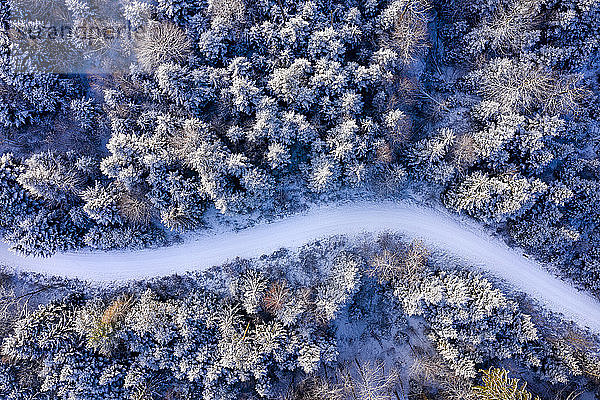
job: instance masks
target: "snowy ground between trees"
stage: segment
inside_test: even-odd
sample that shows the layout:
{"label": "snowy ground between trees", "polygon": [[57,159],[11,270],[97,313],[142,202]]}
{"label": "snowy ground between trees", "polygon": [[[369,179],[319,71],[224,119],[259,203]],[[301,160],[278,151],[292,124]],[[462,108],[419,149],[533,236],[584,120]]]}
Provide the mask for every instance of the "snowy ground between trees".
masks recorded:
{"label": "snowy ground between trees", "polygon": [[408,203],[384,202],[355,202],[313,208],[303,213],[269,223],[260,224],[237,232],[223,232],[200,236],[170,247],[132,251],[99,252],[85,251],[63,253],[46,258],[24,258],[10,251],[7,243],[0,244],[0,263],[20,270],[96,282],[126,281],[206,269],[224,263],[237,257],[252,258],[271,253],[281,248],[296,248],[311,241],[335,235],[355,235],[366,232],[372,233],[388,231],[401,233],[408,238],[420,239],[430,247],[446,251],[469,263],[474,267],[488,272],[504,280],[517,290],[524,292],[552,311],[562,313],[566,318],[600,333],[600,302],[549,273],[533,260],[525,257],[521,251],[510,248],[500,240],[493,237],[477,224],[464,218],[459,218],[446,212]]}

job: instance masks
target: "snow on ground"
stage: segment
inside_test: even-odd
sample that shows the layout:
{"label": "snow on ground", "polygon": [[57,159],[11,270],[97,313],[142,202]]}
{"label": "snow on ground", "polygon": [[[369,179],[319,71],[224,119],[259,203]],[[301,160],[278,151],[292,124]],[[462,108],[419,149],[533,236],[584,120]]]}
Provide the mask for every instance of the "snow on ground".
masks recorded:
{"label": "snow on ground", "polygon": [[236,257],[249,258],[271,253],[281,248],[296,248],[311,241],[341,234],[354,235],[366,232],[399,232],[410,238],[418,238],[431,247],[442,249],[506,281],[516,289],[525,292],[552,311],[562,313],[569,319],[600,333],[600,302],[550,274],[534,261],[524,257],[522,252],[511,249],[503,242],[492,237],[476,224],[468,220],[459,218],[448,213],[411,204],[388,202],[356,202],[314,208],[306,212],[273,222],[258,225],[236,232],[223,232],[202,236],[171,247],[135,251],[101,252],[82,251],[58,254],[48,258],[23,258],[9,251],[6,244],[0,245],[0,263],[25,271],[37,272],[95,282],[124,281],[204,269],[224,263]]}

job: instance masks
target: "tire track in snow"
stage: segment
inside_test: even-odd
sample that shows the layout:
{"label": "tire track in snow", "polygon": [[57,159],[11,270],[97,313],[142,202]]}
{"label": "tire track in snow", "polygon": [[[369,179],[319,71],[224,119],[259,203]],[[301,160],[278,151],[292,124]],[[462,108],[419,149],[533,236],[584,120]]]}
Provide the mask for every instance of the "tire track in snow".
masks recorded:
{"label": "tire track in snow", "polygon": [[61,253],[48,258],[21,257],[9,251],[6,244],[0,245],[0,263],[22,270],[97,282],[124,281],[206,269],[212,266],[222,264],[237,257],[249,258],[271,253],[283,247],[296,248],[311,241],[338,234],[353,235],[365,232],[393,231],[402,233],[408,237],[421,239],[427,245],[444,250],[504,280],[518,290],[525,292],[552,311],[561,313],[567,318],[600,333],[600,302],[552,275],[534,261],[526,258],[519,251],[511,249],[502,241],[492,237],[476,224],[445,212],[411,204],[387,202],[357,202],[320,207],[280,220],[259,225],[236,232],[228,232],[202,236],[175,246],[135,251],[96,252],[84,251]]}

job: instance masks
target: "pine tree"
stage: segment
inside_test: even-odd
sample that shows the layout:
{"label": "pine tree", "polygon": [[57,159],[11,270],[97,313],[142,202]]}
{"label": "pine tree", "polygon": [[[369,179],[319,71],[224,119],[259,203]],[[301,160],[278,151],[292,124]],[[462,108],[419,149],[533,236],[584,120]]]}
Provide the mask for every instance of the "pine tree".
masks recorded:
{"label": "pine tree", "polygon": [[97,126],[98,122],[101,112],[99,105],[95,103],[92,99],[88,98],[83,98],[79,99],[71,100],[70,107],[75,117],[82,129],[89,130]]}
{"label": "pine tree", "polygon": [[315,303],[319,317],[325,322],[333,320],[341,307],[343,307],[346,301],[358,290],[360,275],[359,269],[362,262],[359,257],[346,253],[341,253],[334,261],[330,272],[325,282],[316,288],[316,299]]}
{"label": "pine tree", "polygon": [[61,154],[54,152],[46,152],[35,154],[26,161],[26,171],[18,177],[18,181],[31,195],[44,200],[50,203],[63,204],[68,204],[76,201],[78,193],[82,190],[88,179],[84,171],[80,170],[76,162],[76,157],[74,153]]}
{"label": "pine tree", "polygon": [[268,87],[276,94],[278,98],[299,110],[309,111],[315,101],[315,95],[312,89],[308,85],[308,81],[311,75],[313,69],[309,61],[298,57],[289,67],[275,69],[268,83]]}
{"label": "pine tree", "polygon": [[23,217],[18,220],[17,224],[12,231],[7,234],[6,239],[11,245],[11,249],[23,255],[27,256],[31,255],[45,257],[49,256],[59,251],[64,251],[81,247],[81,232],[73,223],[69,217],[62,210],[42,210],[34,214]]}
{"label": "pine tree", "polygon": [[266,159],[273,170],[280,170],[285,169],[289,165],[291,156],[290,157],[289,149],[284,145],[276,142],[270,144],[266,155]]}
{"label": "pine tree", "polygon": [[522,213],[532,206],[535,198],[547,190],[547,185],[539,180],[535,179],[530,181],[514,174],[507,174],[497,177],[492,177],[480,171],[475,171],[447,192],[445,196],[445,205],[457,211],[465,210],[470,214],[483,219],[489,219],[502,220]]}
{"label": "pine tree", "polygon": [[119,210],[118,204],[120,195],[114,187],[105,187],[96,182],[95,186],[84,190],[81,196],[85,204],[83,208],[86,213],[99,224],[104,225],[120,225],[124,222]]}
{"label": "pine tree", "polygon": [[17,181],[18,177],[25,172],[25,166],[10,153],[2,155],[0,159],[0,205],[4,211],[0,215],[0,226],[6,229],[14,226],[20,218],[34,212],[37,207],[37,203]]}
{"label": "pine tree", "polygon": [[328,157],[321,156],[313,160],[309,168],[309,176],[308,185],[310,189],[318,193],[330,192],[334,190],[338,187],[339,183],[338,179],[340,174],[338,162]]}

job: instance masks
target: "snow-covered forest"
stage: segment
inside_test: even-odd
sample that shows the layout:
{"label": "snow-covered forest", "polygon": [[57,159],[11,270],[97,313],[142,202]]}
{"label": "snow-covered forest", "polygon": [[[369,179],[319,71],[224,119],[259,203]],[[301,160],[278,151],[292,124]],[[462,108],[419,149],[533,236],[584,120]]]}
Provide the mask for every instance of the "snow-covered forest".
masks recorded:
{"label": "snow-covered forest", "polygon": [[[132,248],[165,244],[175,233],[204,227],[207,213],[277,215],[306,202],[329,199],[357,190],[402,198],[408,187],[441,201],[448,207],[497,227],[507,239],[562,269],[563,273],[596,292],[600,286],[598,209],[598,54],[600,10],[597,1],[493,0],[428,2],[424,0],[366,1],[122,0],[116,3],[94,0],[13,0],[0,4],[4,27],[0,78],[1,222],[5,237],[19,253],[41,255],[84,247],[96,249]],[[110,40],[101,35],[58,36],[60,40],[15,40],[13,31],[29,32],[59,18],[77,29],[124,20],[135,33]]]}
{"label": "snow-covered forest", "polygon": [[[79,282],[4,275],[2,281],[2,361],[0,365],[0,396],[4,399],[315,399],[379,399],[529,400],[532,392],[549,399],[573,399],[576,393],[599,396],[600,356],[593,336],[540,310],[529,299],[507,293],[494,282],[413,241],[407,243],[395,235],[384,234],[375,239],[351,241],[341,236],[308,244],[295,253],[285,250],[253,260],[241,259],[206,272],[167,277],[110,288],[93,288]],[[45,304],[33,311],[27,311],[41,295]],[[517,377],[529,381],[529,386],[516,382]],[[514,396],[498,397],[503,390]]]}
{"label": "snow-covered forest", "polygon": [[[0,236],[22,257],[46,257],[69,251],[124,251],[169,245],[215,229],[242,228],[321,205],[359,199],[419,202],[469,218],[510,245],[524,250],[551,273],[600,300],[600,0],[6,0],[0,2]],[[341,236],[255,258],[239,259],[207,270],[135,282],[97,286],[75,280],[17,273],[0,265],[0,400],[162,399],[421,400],[567,400],[600,398],[600,343],[595,334],[541,308],[539,301],[422,243],[390,233],[366,240]]]}

